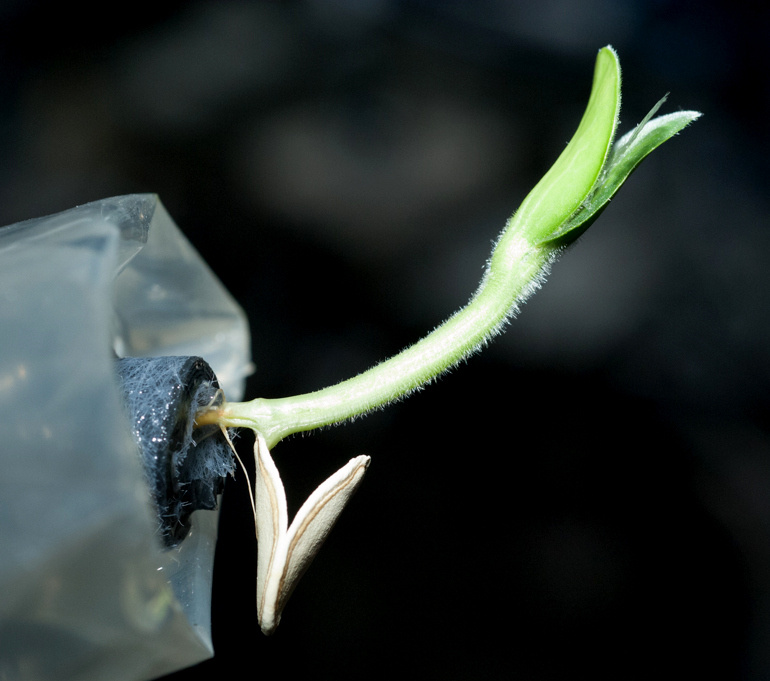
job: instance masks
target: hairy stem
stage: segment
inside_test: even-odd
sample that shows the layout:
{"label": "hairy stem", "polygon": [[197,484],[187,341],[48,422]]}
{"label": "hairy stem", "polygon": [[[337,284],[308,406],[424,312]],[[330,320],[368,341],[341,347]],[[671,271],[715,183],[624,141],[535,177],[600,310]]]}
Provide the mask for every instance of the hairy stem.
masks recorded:
{"label": "hairy stem", "polygon": [[269,448],[290,434],[337,423],[368,412],[393,401],[426,384],[483,346],[486,341],[499,332],[512,313],[540,285],[550,264],[564,247],[573,242],[596,218],[641,160],[701,114],[687,111],[651,119],[657,106],[631,134],[612,147],[620,108],[620,67],[616,53],[609,45],[598,52],[589,102],[576,132],[555,163],[525,199],[517,212],[508,222],[493,251],[480,286],[468,304],[423,339],[392,358],[346,381],[311,393],[279,399],[259,399],[243,403],[226,403],[196,416],[197,425],[216,423],[226,427],[249,427],[262,434]]}
{"label": "hairy stem", "polygon": [[504,326],[505,322],[530,293],[538,287],[558,249],[546,246],[532,246],[515,227],[513,217],[494,250],[480,287],[467,305],[422,339],[393,357],[341,383],[307,394],[275,399],[259,398],[245,403],[226,403],[214,413],[198,415],[198,424],[215,421],[226,427],[248,427],[262,433],[269,448],[288,435],[340,422],[368,412],[398,399],[432,380],[480,348]]}

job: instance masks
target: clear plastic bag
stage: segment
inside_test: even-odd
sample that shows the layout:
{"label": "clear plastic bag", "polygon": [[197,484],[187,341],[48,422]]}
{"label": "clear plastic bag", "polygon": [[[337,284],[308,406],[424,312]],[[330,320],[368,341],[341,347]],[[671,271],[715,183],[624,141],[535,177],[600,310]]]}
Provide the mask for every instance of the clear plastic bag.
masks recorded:
{"label": "clear plastic bag", "polygon": [[229,398],[240,399],[250,366],[248,327],[242,311],[176,227],[155,195],[128,195],[89,204],[55,215],[0,229],[0,475],[0,678],[24,681],[54,679],[133,681],[152,678],[190,665],[211,656],[210,601],[217,512],[194,512],[192,531],[178,547],[164,551],[155,536],[156,520],[134,440],[129,431],[114,373],[113,347],[121,355],[199,355],[210,363]]}

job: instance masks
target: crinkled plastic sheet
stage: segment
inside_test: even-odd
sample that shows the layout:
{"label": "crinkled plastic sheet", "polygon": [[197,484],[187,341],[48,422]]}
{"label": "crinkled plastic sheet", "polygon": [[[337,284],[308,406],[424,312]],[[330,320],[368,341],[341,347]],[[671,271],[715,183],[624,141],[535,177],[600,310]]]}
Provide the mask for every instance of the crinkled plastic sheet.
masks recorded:
{"label": "crinkled plastic sheet", "polygon": [[113,347],[121,355],[197,355],[209,361],[229,398],[240,399],[249,365],[249,342],[246,320],[241,310],[177,228],[155,195],[131,195],[92,203],[55,215],[0,229],[0,461],[0,678],[24,681],[55,679],[130,681],[153,678],[211,657],[210,599],[217,512],[194,512],[192,531],[178,547],[164,552],[156,535],[157,525],[135,442],[130,434],[114,371]]}

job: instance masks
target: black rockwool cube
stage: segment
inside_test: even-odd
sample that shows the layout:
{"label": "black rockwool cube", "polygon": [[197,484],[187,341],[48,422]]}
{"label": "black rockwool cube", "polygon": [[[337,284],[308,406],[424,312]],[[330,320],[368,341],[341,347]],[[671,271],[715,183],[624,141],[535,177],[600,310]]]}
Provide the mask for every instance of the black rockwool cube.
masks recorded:
{"label": "black rockwool cube", "polygon": [[149,487],[156,505],[160,534],[166,547],[174,547],[188,535],[193,511],[200,509],[211,510],[217,508],[217,496],[223,492],[226,477],[234,470],[234,457],[221,431],[215,426],[193,430],[195,416],[199,409],[212,403],[220,395],[217,379],[211,367],[200,357],[171,356],[151,358],[125,358],[116,360],[116,368],[130,420],[130,427],[138,445]]}

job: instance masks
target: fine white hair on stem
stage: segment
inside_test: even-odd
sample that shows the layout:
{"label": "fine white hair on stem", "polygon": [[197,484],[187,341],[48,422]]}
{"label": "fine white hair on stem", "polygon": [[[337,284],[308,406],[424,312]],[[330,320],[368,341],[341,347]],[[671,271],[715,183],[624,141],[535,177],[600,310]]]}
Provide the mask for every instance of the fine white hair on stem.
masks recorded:
{"label": "fine white hair on stem", "polygon": [[575,134],[549,170],[526,197],[496,241],[481,282],[468,303],[422,339],[391,358],[345,381],[307,394],[277,399],[259,398],[250,402],[229,404],[204,421],[251,428],[263,435],[269,448],[288,435],[346,421],[403,398],[432,381],[485,346],[495,336],[500,333],[530,295],[541,286],[554,260],[590,226],[640,161],[653,150],[698,117],[698,112],[684,112],[652,119],[662,100],[630,135],[625,137],[612,149],[619,116],[621,75],[617,53],[608,45],[597,54],[591,95]]}
{"label": "fine white hair on stem", "polygon": [[543,283],[553,261],[563,249],[550,246],[533,246],[520,234],[511,232],[512,219],[496,241],[492,254],[488,260],[480,284],[468,303],[423,338],[394,356],[349,379],[321,390],[288,398],[268,399],[260,398],[247,403],[228,404],[220,415],[221,420],[229,426],[248,426],[261,433],[269,448],[291,433],[301,432],[351,420],[399,400],[424,387],[486,346],[492,338],[501,333],[523,304]]}

